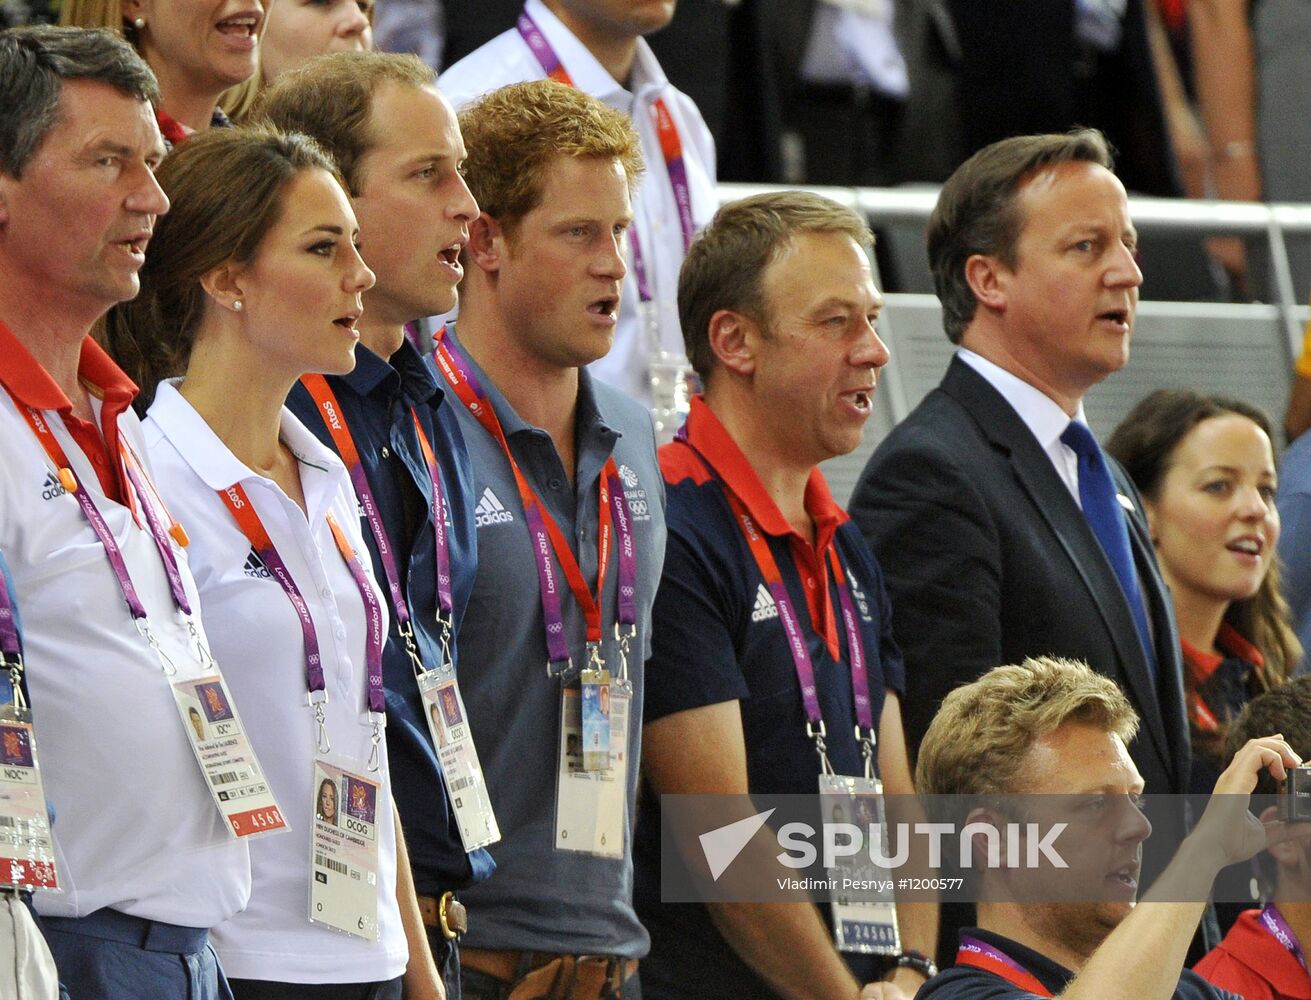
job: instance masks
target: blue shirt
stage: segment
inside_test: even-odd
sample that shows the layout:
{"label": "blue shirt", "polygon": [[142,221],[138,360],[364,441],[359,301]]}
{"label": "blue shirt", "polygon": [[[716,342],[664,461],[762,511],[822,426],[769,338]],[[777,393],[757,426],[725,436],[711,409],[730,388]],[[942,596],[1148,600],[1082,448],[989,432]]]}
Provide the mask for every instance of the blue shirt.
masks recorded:
{"label": "blue shirt", "polygon": [[[414,427],[411,409],[417,414],[437,458],[448,514],[454,626],[457,636],[477,571],[471,469],[456,414],[420,355],[408,341],[386,362],[362,345],[356,347],[356,368],[347,376],[327,376],[358,451],[396,560],[421,660],[431,668],[441,663],[440,631],[436,623],[437,603],[434,531],[431,514],[432,488],[429,470]],[[489,876],[496,866],[484,848],[466,854],[448,801],[412,666],[393,613],[383,663],[387,716],[386,732],[393,792],[401,816],[417,895],[432,896],[468,886]],[[286,404],[325,445],[336,450],[329,431],[307,389],[298,382]],[[361,529],[379,582],[386,578],[370,526],[361,513]]]}
{"label": "blue shirt", "polygon": [[[498,867],[495,877],[463,894],[474,916],[462,943],[467,947],[640,957],[647,950],[647,936],[632,907],[632,835],[641,726],[630,725],[625,850],[622,859],[555,850],[555,809],[562,682],[547,675],[547,646],[533,546],[510,465],[497,440],[453,397],[450,406],[459,412],[474,471],[479,562],[477,579],[460,636],[461,682],[468,715],[503,839],[493,847]],[[523,420],[474,360],[469,359],[523,474],[572,547],[589,587],[597,577],[598,483],[607,459],[614,456],[629,508],[637,561],[637,630],[629,658],[633,723],[642,718],[643,662],[651,647],[650,615],[665,548],[664,501],[650,413],[640,404],[580,370],[576,412],[576,466],[572,483],[549,433]],[[619,659],[614,632],[618,555],[612,553],[602,598],[602,655],[613,670]],[[562,617],[574,665],[585,663],[585,625],[573,593],[561,587]],[[448,325],[446,336],[458,342]]]}
{"label": "blue shirt", "polygon": [[[734,441],[700,397],[695,399],[686,425],[690,445],[678,440],[659,449],[668,498],[668,541],[665,566],[653,614],[653,653],[648,665],[644,723],[680,712],[727,701],[740,701],[750,793],[816,795],[820,766],[814,740],[806,734],[807,721],[794,663],[777,608],[724,492],[727,483],[765,535],[808,643],[831,764],[839,774],[863,775],[863,756],[854,734],[855,714],[847,641],[827,555],[835,546],[855,604],[867,660],[872,714],[877,728],[887,690],[904,689],[904,662],[892,636],[890,608],[880,569],[854,524],[834,501],[818,469],[812,472],[804,502],[817,530],[814,547],[791,528]],[[661,904],[660,809],[655,797],[644,788],[636,840],[636,906],[652,937],[651,953],[642,965],[643,993],[649,997],[772,996],[774,992],[734,952],[699,904]],[[844,955],[861,984],[879,977],[884,961],[876,956]]]}
{"label": "blue shirt", "polygon": [[1279,469],[1279,485],[1276,500],[1282,526],[1277,548],[1282,564],[1281,587],[1289,603],[1292,622],[1304,649],[1311,650],[1311,555],[1311,476],[1311,432],[1298,437],[1285,451]]}

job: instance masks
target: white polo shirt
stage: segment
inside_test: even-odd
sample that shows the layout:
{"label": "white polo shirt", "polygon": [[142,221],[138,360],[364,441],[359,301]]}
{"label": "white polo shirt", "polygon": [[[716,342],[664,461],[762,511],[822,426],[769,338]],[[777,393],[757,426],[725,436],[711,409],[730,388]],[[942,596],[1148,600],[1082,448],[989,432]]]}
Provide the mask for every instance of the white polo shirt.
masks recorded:
{"label": "white polo shirt", "polygon": [[[380,745],[382,790],[377,803],[379,941],[370,942],[309,923],[309,859],[317,731],[312,710],[307,705],[304,636],[291,602],[255,552],[217,492],[240,482],[309,608],[319,642],[327,693],[326,718],[333,755],[346,757],[363,774],[372,746],[366,698],[366,611],[358,589],[335,544],[325,516],[331,511],[357,552],[365,552],[356,497],[341,461],[284,408],[280,436],[299,460],[305,512],[274,483],[242,465],[172,384],[162,383],[145,422],[145,435],[160,490],[190,535],[189,555],[207,622],[211,623],[213,652],[222,665],[250,737],[291,830],[262,837],[249,844],[254,884],[248,908],[212,931],[212,941],[232,978],[304,983],[347,983],[391,980],[403,973],[409,954],[396,900],[395,830],[384,740]],[[367,558],[363,562],[371,584],[378,591]]]}
{"label": "white polo shirt", "polygon": [[[685,253],[678,208],[663,156],[653,113],[654,102],[663,97],[678,132],[687,174],[693,220],[698,231],[706,225],[719,205],[715,192],[716,166],[714,142],[694,102],[669,82],[647,43],[640,37],[628,89],[615,80],[580,41],[538,0],[529,0],[524,7],[551,46],[576,87],[629,116],[639,136],[646,171],[632,203],[644,261],[658,311],[661,349],[681,355],[686,351],[677,312],[678,276]],[[509,84],[546,78],[539,62],[516,28],[511,28],[450,67],[439,78],[438,87],[458,110],[485,93]],[[651,349],[641,321],[636,273],[630,252],[614,346],[606,356],[589,366],[593,375],[651,405],[646,362]]]}
{"label": "white polo shirt", "polygon": [[[57,816],[53,829],[62,893],[36,893],[37,910],[50,917],[81,917],[106,907],[147,919],[193,927],[211,927],[245,907],[251,887],[247,846],[233,839],[214,804],[188,742],[161,662],[136,629],[105,551],[73,495],[63,490],[49,457],[9,393],[0,388],[0,545],[10,566],[23,623],[27,673],[45,789]],[[82,483],[114,536],[159,644],[184,676],[201,675],[153,539],[125,506],[107,497],[91,464],[54,409],[41,411]],[[0,323],[0,382],[43,386],[29,398],[63,396],[17,340]],[[118,417],[119,437],[146,461],[140,423],[129,408]],[[201,612],[184,550],[174,545],[179,570],[199,627]],[[83,372],[114,367],[89,340],[83,354]],[[92,395],[95,423],[101,427],[101,402]]]}

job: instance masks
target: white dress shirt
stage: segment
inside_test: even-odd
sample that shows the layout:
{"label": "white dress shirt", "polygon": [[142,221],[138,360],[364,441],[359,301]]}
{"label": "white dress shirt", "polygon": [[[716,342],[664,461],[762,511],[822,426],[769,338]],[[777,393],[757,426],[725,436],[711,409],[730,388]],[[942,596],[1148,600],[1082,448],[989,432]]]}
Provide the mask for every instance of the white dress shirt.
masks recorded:
{"label": "white dress shirt", "polygon": [[[145,422],[146,442],[156,469],[159,488],[190,535],[190,557],[216,656],[223,668],[249,736],[291,830],[260,837],[250,844],[253,887],[248,908],[213,930],[212,939],[230,978],[304,983],[382,982],[402,975],[409,955],[395,896],[396,874],[395,834],[385,740],[379,745],[381,790],[377,801],[379,941],[344,935],[309,922],[309,866],[316,743],[314,712],[307,706],[306,655],[300,621],[282,587],[268,573],[217,491],[240,483],[309,608],[319,643],[328,699],[324,707],[333,756],[348,758],[351,768],[364,775],[372,744],[366,697],[365,608],[357,586],[334,541],[325,516],[331,511],[354,549],[363,554],[357,500],[343,464],[284,407],[280,438],[298,458],[305,512],[274,483],[241,464],[173,384],[162,383]],[[365,556],[363,565],[385,614],[386,605]]]}
{"label": "white dress shirt", "polygon": [[[1051,460],[1056,471],[1076,502],[1081,507],[1077,457],[1074,451],[1061,441],[1061,436],[1073,419],[1053,400],[1035,387],[978,354],[965,348],[958,348],[957,356],[993,386],[1017,413]],[[1081,401],[1073,420],[1087,424],[1083,406]]]}
{"label": "white dress shirt", "polygon": [[[646,170],[632,205],[644,262],[659,318],[660,349],[681,356],[685,350],[677,309],[677,280],[685,253],[679,215],[652,112],[657,99],[663,98],[678,131],[690,190],[693,221],[699,231],[719,207],[715,191],[716,165],[713,139],[693,101],[670,84],[646,42],[639,37],[629,90],[615,80],[565,25],[538,0],[527,0],[525,9],[549,43],[576,87],[631,117],[639,137]],[[539,62],[516,28],[511,28],[447,69],[438,80],[439,88],[458,110],[485,93],[513,83],[546,78]],[[589,367],[594,375],[651,405],[647,361],[652,349],[642,325],[637,282],[630,251],[615,342],[608,354]]]}
{"label": "white dress shirt", "polygon": [[[45,790],[57,817],[53,829],[62,893],[37,892],[37,910],[48,917],[81,917],[105,907],[147,919],[193,927],[211,927],[245,907],[251,889],[247,846],[234,840],[217,809],[190,746],[161,662],[136,629],[106,554],[74,496],[62,488],[44,449],[8,394],[0,390],[0,542],[14,578],[24,629],[26,669]],[[54,411],[45,411],[46,421],[63,448],[78,482],[85,488],[113,534],[160,646],[184,677],[205,674],[190,649],[188,631],[176,609],[159,552],[149,532],[137,526],[128,508],[105,496],[94,469]],[[147,463],[140,422],[129,408],[119,418],[120,437]],[[174,545],[179,569],[198,627],[202,618],[185,551]],[[100,425],[101,401],[91,394],[96,426]]]}

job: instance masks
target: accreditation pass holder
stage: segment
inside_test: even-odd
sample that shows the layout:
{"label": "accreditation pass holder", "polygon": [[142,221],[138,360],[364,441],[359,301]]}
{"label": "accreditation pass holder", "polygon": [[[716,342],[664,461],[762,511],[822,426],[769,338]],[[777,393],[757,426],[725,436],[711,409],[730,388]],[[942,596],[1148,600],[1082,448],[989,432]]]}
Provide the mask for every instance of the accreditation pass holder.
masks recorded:
{"label": "accreditation pass holder", "polygon": [[[18,407],[57,470],[61,485],[75,498],[103,548],[139,634],[154,651],[169,682],[189,742],[215,804],[232,836],[240,838],[280,830],[287,826],[242,727],[221,674],[194,619],[172,544],[185,547],[188,543],[186,532],[169,514],[139,458],[125,440],[121,443],[122,469],[128,481],[125,500],[139,526],[142,515],[164,566],[175,608],[190,637],[189,645],[203,676],[190,676],[165,652],[153,630],[117,542],[91,496],[74,473],[67,456],[43,414],[22,405]],[[161,513],[170,523],[166,528]]]}
{"label": "accreditation pass holder", "polygon": [[40,771],[31,712],[24,695],[22,646],[16,620],[14,603],[4,576],[0,572],[0,660],[11,688],[11,701],[0,706],[0,887],[28,890],[58,890],[59,885],[48,811]]}
{"label": "accreditation pass holder", "polygon": [[[628,676],[628,648],[634,631],[625,632],[616,624],[620,653],[620,672],[613,680],[608,669],[590,669],[581,671],[582,686],[563,688],[558,763],[555,849],[585,853],[616,859],[623,858],[625,838],[629,734],[631,718],[632,686]],[[607,768],[587,768],[589,751],[592,763],[597,763],[598,749],[588,751],[587,734],[595,734],[603,727],[608,733]],[[589,690],[588,674],[594,675]]]}
{"label": "accreditation pass holder", "polygon": [[321,753],[314,763],[313,779],[314,799],[310,891],[310,921],[347,934],[375,942],[379,935],[377,917],[379,851],[377,813],[381,787],[380,781],[333,764]]}
{"label": "accreditation pass holder", "polygon": [[[868,666],[856,608],[835,546],[829,549],[830,565],[836,585],[847,642],[856,719],[855,734],[862,748],[864,776],[838,775],[832,767],[825,748],[827,734],[818,699],[813,666],[800,621],[766,539],[740,499],[725,484],[725,495],[776,605],[794,663],[807,720],[806,733],[815,743],[821,766],[818,782],[823,822],[851,823],[867,836],[872,822],[886,832],[881,782],[875,777],[874,760],[875,731],[869,687]],[[852,855],[828,871],[835,944],[839,952],[896,955],[901,952],[895,905],[888,880],[870,864],[867,872]],[[887,886],[874,899],[868,886]],[[860,886],[841,892],[851,882]]]}

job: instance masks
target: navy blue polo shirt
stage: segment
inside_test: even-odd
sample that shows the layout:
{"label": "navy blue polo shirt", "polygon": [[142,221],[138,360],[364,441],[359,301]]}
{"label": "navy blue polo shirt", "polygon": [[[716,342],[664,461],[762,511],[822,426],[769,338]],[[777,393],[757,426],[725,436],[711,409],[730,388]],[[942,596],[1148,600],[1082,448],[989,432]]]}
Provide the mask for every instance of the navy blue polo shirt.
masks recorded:
{"label": "navy blue polo shirt", "polygon": [[[828,549],[835,546],[856,603],[868,664],[872,712],[877,726],[887,690],[904,690],[904,666],[891,632],[889,605],[881,572],[858,530],[832,497],[820,471],[812,471],[804,502],[817,530],[814,547],[790,527],[734,441],[702,399],[695,398],[686,426],[689,444],[678,440],[659,449],[667,496],[668,540],[664,570],[653,613],[653,652],[647,666],[645,724],[674,713],[731,700],[740,700],[750,792],[816,794],[820,766],[813,739],[806,735],[807,721],[793,660],[775,603],[724,494],[726,482],[764,533],[807,638],[832,767],[842,774],[863,775],[863,759],[854,732],[855,714],[846,637],[836,587],[828,563]],[[659,807],[645,788],[636,837],[635,903],[652,937],[651,955],[641,965],[645,996],[770,996],[773,991],[739,959],[698,904],[661,904]],[[883,962],[876,957],[844,955],[860,983],[876,978]]]}
{"label": "navy blue polo shirt", "polygon": [[[429,471],[412,420],[413,407],[436,455],[448,508],[454,626],[457,635],[474,583],[477,567],[471,471],[466,446],[454,411],[417,350],[406,340],[388,363],[360,344],[356,350],[356,368],[347,376],[326,376],[339,402],[397,559],[397,568],[412,616],[414,635],[422,662],[433,667],[440,662],[441,648],[437,614],[435,546],[431,509],[432,489]],[[494,871],[494,862],[484,848],[466,854],[448,801],[412,666],[393,613],[383,662],[387,717],[386,732],[393,792],[401,817],[417,894],[431,897],[481,881]],[[336,450],[329,431],[308,390],[298,382],[286,404],[325,445]],[[371,529],[361,511],[361,528],[379,582],[386,578]]]}
{"label": "navy blue polo shirt", "polygon": [[[1029,1000],[1037,996],[985,969],[958,965],[942,972],[919,989],[914,1000]],[[1065,990],[1076,974],[1041,954],[1003,936],[974,928],[963,928],[961,938],[969,936],[991,946],[1014,961],[1035,978],[1054,996]],[[1174,996],[1175,1000],[1242,1000],[1242,998],[1211,985],[1191,970],[1182,970]]]}

